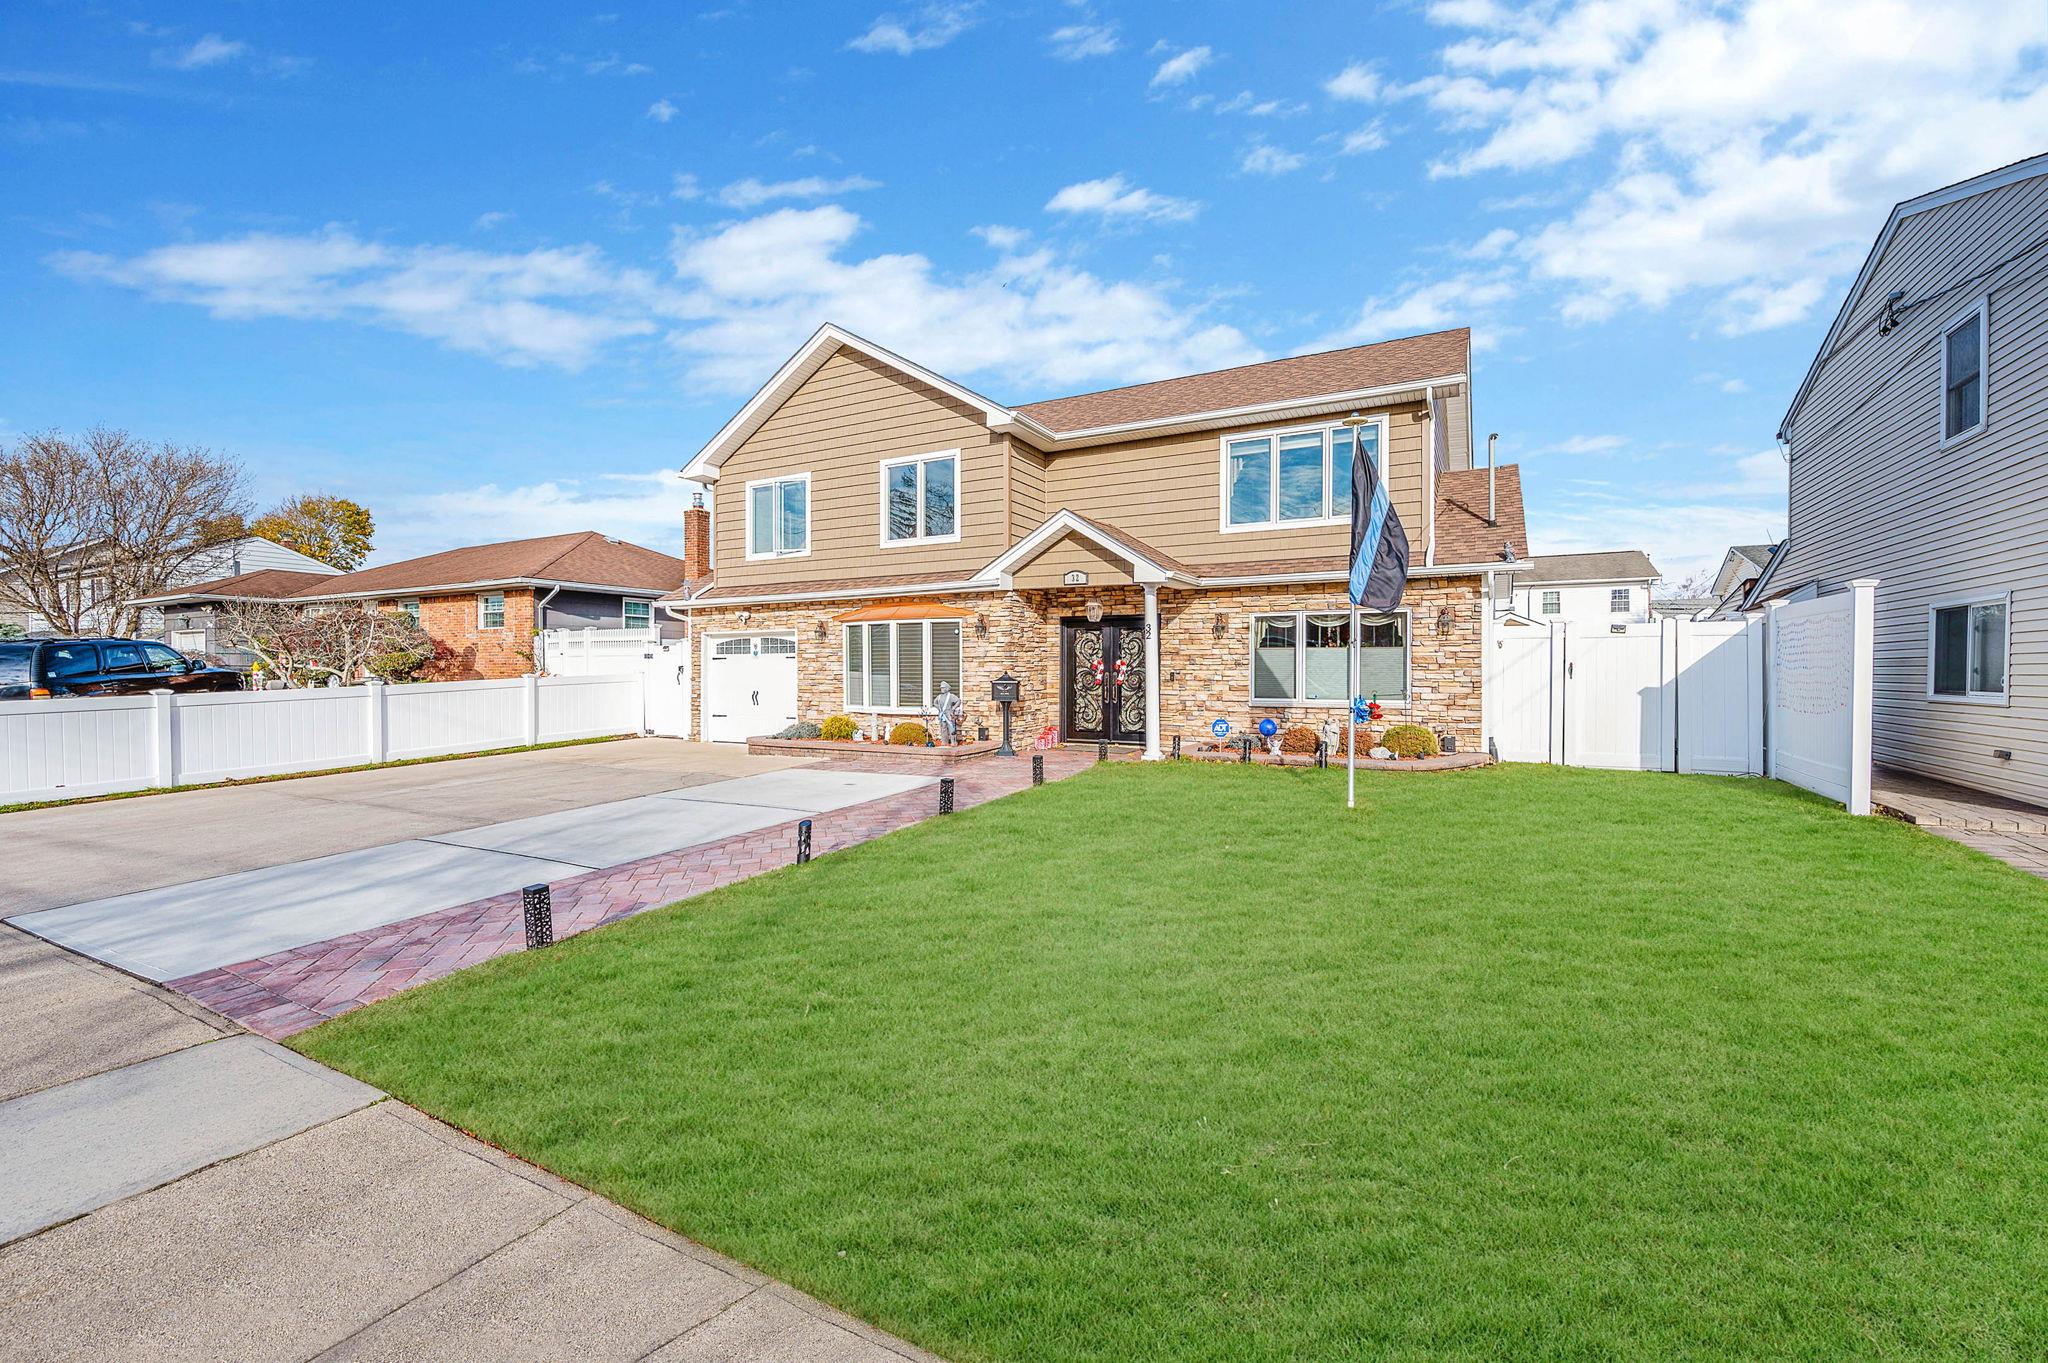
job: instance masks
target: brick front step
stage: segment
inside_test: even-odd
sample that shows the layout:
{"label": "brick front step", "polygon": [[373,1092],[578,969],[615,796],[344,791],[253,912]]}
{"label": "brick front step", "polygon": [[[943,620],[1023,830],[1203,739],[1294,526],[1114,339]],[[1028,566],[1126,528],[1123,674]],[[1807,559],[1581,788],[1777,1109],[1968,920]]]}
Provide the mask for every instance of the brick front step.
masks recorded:
{"label": "brick front step", "polygon": [[778,739],[761,737],[747,739],[748,752],[757,755],[847,757],[879,757],[920,764],[946,766],[993,755],[1000,749],[1000,742],[993,740],[967,742],[952,747],[938,746],[930,747],[816,739]]}

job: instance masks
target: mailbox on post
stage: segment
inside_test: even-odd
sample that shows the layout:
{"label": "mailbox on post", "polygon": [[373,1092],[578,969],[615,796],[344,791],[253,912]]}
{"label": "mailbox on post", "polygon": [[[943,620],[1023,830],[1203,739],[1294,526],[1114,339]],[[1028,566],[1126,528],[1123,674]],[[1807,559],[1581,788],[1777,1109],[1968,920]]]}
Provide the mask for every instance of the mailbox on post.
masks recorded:
{"label": "mailbox on post", "polygon": [[991,700],[1000,707],[1002,715],[1002,740],[997,755],[1014,757],[1015,751],[1012,744],[1011,717],[1011,706],[1020,700],[1020,682],[1006,672],[991,682]]}

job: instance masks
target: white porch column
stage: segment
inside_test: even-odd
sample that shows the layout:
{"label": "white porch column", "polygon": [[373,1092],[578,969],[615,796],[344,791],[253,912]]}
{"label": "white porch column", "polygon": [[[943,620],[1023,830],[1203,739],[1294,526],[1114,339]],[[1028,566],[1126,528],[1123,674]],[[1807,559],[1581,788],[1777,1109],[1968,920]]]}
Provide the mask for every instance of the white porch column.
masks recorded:
{"label": "white porch column", "polygon": [[1157,602],[1157,583],[1143,583],[1146,685],[1145,700],[1145,741],[1144,760],[1160,760],[1163,756],[1160,744],[1160,689],[1161,683],[1159,625]]}

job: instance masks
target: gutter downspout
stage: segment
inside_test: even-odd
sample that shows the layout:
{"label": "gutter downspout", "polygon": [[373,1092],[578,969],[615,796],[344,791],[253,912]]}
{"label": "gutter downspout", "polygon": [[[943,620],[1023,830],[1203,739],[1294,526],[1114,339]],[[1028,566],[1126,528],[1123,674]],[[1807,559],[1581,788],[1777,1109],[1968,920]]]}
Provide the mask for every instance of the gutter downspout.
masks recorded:
{"label": "gutter downspout", "polygon": [[1435,562],[1436,538],[1436,506],[1435,431],[1434,385],[1425,385],[1425,417],[1424,450],[1426,522],[1427,526],[1425,544],[1424,567],[1433,567]]}
{"label": "gutter downspout", "polygon": [[1488,454],[1488,506],[1487,523],[1489,527],[1498,527],[1496,483],[1496,447],[1499,437],[1498,433],[1491,433],[1488,438],[1487,446]]}
{"label": "gutter downspout", "polygon": [[561,583],[556,583],[545,596],[536,601],[534,610],[536,633],[539,640],[534,661],[536,673],[545,669],[545,610],[561,589]]}

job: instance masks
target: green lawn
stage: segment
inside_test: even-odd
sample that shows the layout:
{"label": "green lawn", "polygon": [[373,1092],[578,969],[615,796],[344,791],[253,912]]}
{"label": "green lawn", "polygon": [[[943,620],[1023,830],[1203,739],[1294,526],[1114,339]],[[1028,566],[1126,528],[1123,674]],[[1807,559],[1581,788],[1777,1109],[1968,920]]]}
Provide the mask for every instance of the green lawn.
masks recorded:
{"label": "green lawn", "polygon": [[1361,774],[1361,809],[1344,811],[1342,771],[1114,764],[531,954],[503,958],[307,1033],[306,1052],[956,1361],[2048,1357],[2048,886],[1956,845],[1759,781],[1513,767],[1440,776]]}

